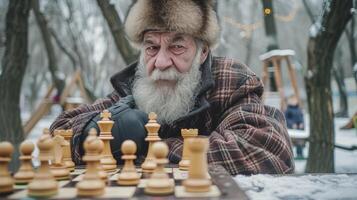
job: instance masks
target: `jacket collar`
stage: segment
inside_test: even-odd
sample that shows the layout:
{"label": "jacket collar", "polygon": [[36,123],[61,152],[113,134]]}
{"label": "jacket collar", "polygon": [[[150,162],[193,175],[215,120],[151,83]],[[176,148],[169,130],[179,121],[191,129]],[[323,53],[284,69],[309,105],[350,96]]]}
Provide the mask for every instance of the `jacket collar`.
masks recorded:
{"label": "jacket collar", "polygon": [[[202,78],[199,91],[196,100],[195,105],[193,109],[189,114],[178,119],[175,121],[180,121],[202,112],[211,106],[210,105],[206,98],[206,93],[214,87],[214,81],[211,70],[212,60],[213,59],[211,53],[209,53],[205,61],[200,68],[202,72]],[[124,69],[111,77],[110,81],[113,87],[118,93],[121,97],[133,94],[132,93],[132,87],[138,62],[134,62]]]}

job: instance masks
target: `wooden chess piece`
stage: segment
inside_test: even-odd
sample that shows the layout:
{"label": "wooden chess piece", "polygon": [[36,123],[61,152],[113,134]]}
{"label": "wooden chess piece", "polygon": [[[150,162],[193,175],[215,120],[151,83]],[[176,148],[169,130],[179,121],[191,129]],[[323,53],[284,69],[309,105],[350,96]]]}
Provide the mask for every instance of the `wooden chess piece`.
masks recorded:
{"label": "wooden chess piece", "polygon": [[130,140],[127,140],[122,143],[121,148],[122,154],[123,154],[121,158],[125,161],[124,165],[118,177],[117,183],[120,185],[138,185],[140,180],[140,175],[137,173],[136,168],[134,164],[134,160],[136,159],[136,155],[135,155],[137,148],[137,147],[134,141]]}
{"label": "wooden chess piece", "polygon": [[[108,180],[108,173],[103,169],[99,159],[98,161],[94,161],[95,163],[93,164],[97,165],[98,171],[100,177],[103,181],[106,184]],[[99,139],[98,142],[99,140],[98,149],[98,155],[100,155],[100,157],[101,157],[104,146],[104,145],[103,141],[98,138]],[[91,128],[89,132],[89,135],[92,135],[97,136],[97,130],[95,128]]]}
{"label": "wooden chess piece", "polygon": [[8,165],[11,160],[11,156],[14,150],[13,145],[9,142],[0,142],[0,194],[7,193],[9,193],[13,191],[13,186],[14,182],[8,170]]}
{"label": "wooden chess piece", "polygon": [[50,170],[48,162],[53,159],[53,140],[49,134],[42,134],[37,143],[39,150],[39,159],[41,163],[40,167],[38,169],[35,174],[34,178],[28,186],[28,196],[38,198],[45,198],[57,194],[58,190],[58,184]]}
{"label": "wooden chess piece", "polygon": [[49,128],[44,128],[43,131],[43,135],[50,135],[50,131]]}
{"label": "wooden chess piece", "polygon": [[183,142],[183,149],[182,158],[180,162],[179,163],[179,169],[182,170],[188,170],[188,169],[190,165],[189,155],[190,153],[188,146],[188,138],[196,137],[198,134],[198,130],[196,129],[183,129],[181,130],[181,134],[182,136],[184,141]]}
{"label": "wooden chess piece", "polygon": [[105,185],[99,175],[98,170],[98,163],[100,159],[101,155],[99,154],[99,150],[102,144],[100,140],[96,135],[96,133],[92,131],[85,140],[84,145],[85,154],[82,159],[86,162],[86,171],[84,176],[82,180],[76,184],[77,192],[77,196],[84,197],[91,197],[100,196],[104,194],[105,190]]}
{"label": "wooden chess piece", "polygon": [[32,164],[32,153],[34,149],[34,144],[30,141],[27,140],[27,141],[22,142],[20,146],[20,150],[21,154],[20,158],[21,162],[21,166],[18,171],[14,176],[15,182],[18,185],[25,185],[29,183],[34,177],[35,174],[34,171]]}
{"label": "wooden chess piece", "polygon": [[67,141],[65,141],[63,137],[60,134],[60,132],[56,132],[54,138],[53,136],[54,146],[54,152],[53,150],[54,155],[54,159],[51,165],[50,166],[51,171],[53,174],[56,180],[68,180],[70,175],[70,172],[67,167],[64,163],[63,159],[63,155],[64,147],[68,145],[69,145]]}
{"label": "wooden chess piece", "polygon": [[211,185],[212,184],[208,176],[207,156],[208,142],[208,138],[204,137],[199,137],[195,138],[189,138],[188,141],[189,150],[191,151],[190,161],[191,163],[189,167],[188,175],[187,179],[183,181],[183,184],[187,192],[206,192],[210,191]]}
{"label": "wooden chess piece", "polygon": [[111,113],[107,110],[103,110],[103,111],[101,115],[102,120],[97,122],[98,125],[100,130],[100,134],[99,138],[103,141],[104,145],[104,149],[102,153],[102,157],[100,161],[103,168],[106,172],[113,172],[115,171],[117,167],[117,163],[115,159],[113,157],[111,150],[110,141],[114,138],[112,135],[111,130],[114,123],[111,119],[110,121]]}
{"label": "wooden chess piece", "polygon": [[164,168],[167,163],[168,163],[168,159],[166,157],[168,153],[168,146],[163,142],[155,142],[152,147],[153,154],[155,157],[157,166],[155,170],[148,181],[145,188],[145,193],[153,195],[168,195],[173,193],[174,191],[174,183],[173,179],[170,179]]}
{"label": "wooden chess piece", "polygon": [[60,134],[68,143],[62,148],[64,148],[63,153],[63,159],[65,166],[70,170],[68,171],[73,172],[75,168],[75,165],[72,159],[71,152],[71,139],[73,135],[73,130],[71,129],[67,129],[69,130],[62,130],[60,133]]}
{"label": "wooden chess piece", "polygon": [[146,157],[145,160],[141,166],[143,172],[146,173],[152,173],[156,167],[156,165],[153,153],[152,152],[152,145],[156,142],[161,140],[162,139],[158,136],[158,132],[160,128],[160,124],[157,123],[157,115],[153,112],[152,112],[148,114],[149,120],[145,127],[147,130],[148,134],[145,140],[149,142],[148,152]]}

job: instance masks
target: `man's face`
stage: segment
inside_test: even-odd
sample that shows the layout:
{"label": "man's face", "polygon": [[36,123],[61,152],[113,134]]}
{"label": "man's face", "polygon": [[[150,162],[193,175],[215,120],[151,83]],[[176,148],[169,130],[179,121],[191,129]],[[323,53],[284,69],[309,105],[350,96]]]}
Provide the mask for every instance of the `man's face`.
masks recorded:
{"label": "man's face", "polygon": [[[175,70],[179,73],[187,73],[190,69],[192,65],[193,60],[195,57],[197,48],[193,37],[188,35],[172,32],[149,32],[144,34],[143,47],[144,59],[144,63],[146,66],[147,73],[150,77],[155,70],[160,71]],[[160,79],[155,81],[159,84],[176,84],[172,80],[168,80]]]}
{"label": "man's face", "polygon": [[143,47],[137,67],[136,77],[133,86],[133,95],[139,109],[145,112],[155,112],[158,116],[159,122],[170,123],[179,118],[189,113],[193,107],[195,102],[195,98],[200,87],[201,75],[200,66],[207,57],[208,51],[203,49],[201,43],[197,46],[193,37],[187,35],[175,33],[167,33],[151,32],[144,35]]}

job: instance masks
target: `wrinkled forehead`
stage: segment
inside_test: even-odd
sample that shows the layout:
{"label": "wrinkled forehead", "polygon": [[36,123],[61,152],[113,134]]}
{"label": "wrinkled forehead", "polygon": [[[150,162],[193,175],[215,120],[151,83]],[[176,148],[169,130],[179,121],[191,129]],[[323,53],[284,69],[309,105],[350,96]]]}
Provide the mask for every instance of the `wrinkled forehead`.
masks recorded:
{"label": "wrinkled forehead", "polygon": [[171,32],[153,31],[149,31],[143,34],[143,42],[144,44],[151,43],[159,43],[162,41],[169,43],[180,42],[194,42],[194,37],[188,34],[181,33],[175,32]]}

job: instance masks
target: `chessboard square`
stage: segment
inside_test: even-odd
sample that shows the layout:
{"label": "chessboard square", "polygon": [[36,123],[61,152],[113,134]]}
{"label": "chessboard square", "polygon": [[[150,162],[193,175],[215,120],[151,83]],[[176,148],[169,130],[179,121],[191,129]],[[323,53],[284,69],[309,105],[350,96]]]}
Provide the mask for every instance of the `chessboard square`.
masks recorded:
{"label": "chessboard square", "polygon": [[131,198],[133,195],[136,189],[136,187],[106,187],[106,188],[105,194],[100,198]]}
{"label": "chessboard square", "polygon": [[[180,170],[179,168],[174,168],[173,171],[173,177],[178,180],[183,180],[188,178],[188,171],[184,170]],[[211,179],[211,177],[209,173],[207,173],[208,178]]]}
{"label": "chessboard square", "polygon": [[140,188],[144,188],[145,187],[147,182],[149,179],[140,179],[139,183],[137,187]]}
{"label": "chessboard square", "polygon": [[[168,173],[173,173],[173,169],[171,168],[164,168],[165,172]],[[142,172],[142,168],[136,168],[137,172]]]}
{"label": "chessboard square", "polygon": [[109,177],[110,176],[116,174],[119,172],[119,169],[114,170],[116,171],[108,172]]}
{"label": "chessboard square", "polygon": [[69,174],[74,175],[78,175],[82,174],[87,170],[83,169],[77,169]]}
{"label": "chessboard square", "polygon": [[196,193],[190,192],[186,192],[184,186],[176,186],[175,189],[175,196],[179,198],[183,198],[198,197],[219,197],[221,194],[217,186],[213,185],[211,187],[209,192]]}
{"label": "chessboard square", "polygon": [[164,168],[165,172],[168,173],[173,173],[173,169],[171,168]]}
{"label": "chessboard square", "polygon": [[188,171],[174,171],[173,176],[175,180],[184,180],[188,178]]}
{"label": "chessboard square", "polygon": [[67,180],[63,180],[65,181],[61,181],[57,182],[60,184],[58,184],[60,188],[66,185],[71,181]]}
{"label": "chessboard square", "polygon": [[[119,174],[118,172],[117,174],[115,174],[112,176],[111,176],[109,180],[111,181],[115,181],[118,180]],[[143,174],[140,173],[138,173],[141,178],[141,176]]]}
{"label": "chessboard square", "polygon": [[15,191],[17,189],[26,189],[28,185],[29,184],[20,185],[16,185],[15,183],[14,187]]}
{"label": "chessboard square", "polygon": [[83,179],[84,175],[85,174],[81,174],[77,176],[73,179],[72,180],[72,181],[77,182],[81,181]]}
{"label": "chessboard square", "polygon": [[[140,179],[140,181],[137,187],[140,188],[145,188],[147,183],[149,180],[150,179]],[[174,182],[174,179],[170,179],[172,178],[168,179],[173,182]]]}
{"label": "chessboard square", "polygon": [[12,194],[7,197],[9,199],[23,199],[27,198],[27,190],[21,190]]}
{"label": "chessboard square", "polygon": [[71,199],[76,198],[77,194],[77,192],[76,188],[73,187],[69,188],[60,188],[56,196],[51,197],[51,199]]}
{"label": "chessboard square", "polygon": [[118,179],[119,174],[118,173],[113,175],[109,178],[110,181],[114,181]]}

